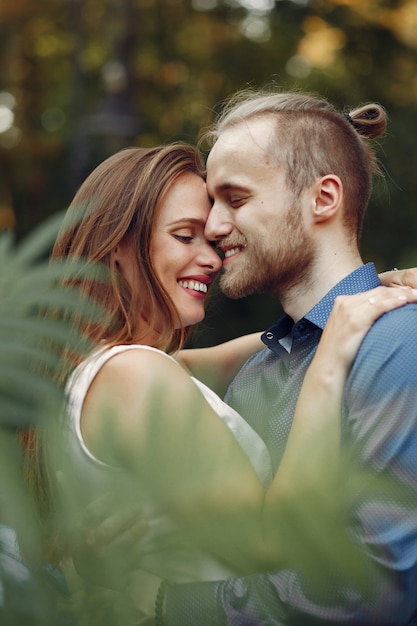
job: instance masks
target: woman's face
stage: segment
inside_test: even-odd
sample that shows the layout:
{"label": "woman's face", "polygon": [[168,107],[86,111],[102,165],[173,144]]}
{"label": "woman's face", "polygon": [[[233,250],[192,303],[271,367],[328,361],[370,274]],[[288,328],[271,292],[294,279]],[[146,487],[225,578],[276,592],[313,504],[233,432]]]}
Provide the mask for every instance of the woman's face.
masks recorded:
{"label": "woman's face", "polygon": [[206,296],[211,284],[215,279],[222,265],[221,259],[204,236],[204,229],[211,206],[207,194],[205,182],[197,175],[190,173],[184,173],[178,177],[166,194],[158,209],[150,249],[151,261],[156,274],[163,286],[170,296],[179,314],[182,324],[186,327],[200,322],[204,317]]}

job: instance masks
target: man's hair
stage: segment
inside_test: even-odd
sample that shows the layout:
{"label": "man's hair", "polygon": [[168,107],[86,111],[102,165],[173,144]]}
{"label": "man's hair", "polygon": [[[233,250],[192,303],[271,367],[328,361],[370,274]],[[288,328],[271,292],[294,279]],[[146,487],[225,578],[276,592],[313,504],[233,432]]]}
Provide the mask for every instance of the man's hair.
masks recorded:
{"label": "man's hair", "polygon": [[213,125],[204,132],[203,138],[213,145],[223,132],[252,119],[268,116],[276,121],[276,132],[269,147],[277,164],[283,167],[287,183],[296,197],[316,179],[327,174],[334,174],[340,177],[344,191],[344,222],[347,229],[359,239],[365,212],[371,195],[373,174],[381,174],[373,148],[369,144],[369,140],[382,135],[386,129],[387,117],[383,108],[378,104],[366,104],[346,113],[341,113],[324,98],[302,93],[245,90],[237,93],[227,101]]}
{"label": "man's hair", "polygon": [[[200,153],[193,147],[182,143],[148,149],[142,148],[127,148],[108,158],[91,173],[78,190],[67,212],[59,235],[52,251],[52,258],[59,259],[83,258],[87,263],[99,263],[111,271],[109,283],[82,278],[77,283],[82,292],[104,307],[110,314],[113,324],[104,328],[102,324],[92,320],[84,330],[94,343],[104,340],[109,344],[130,343],[138,339],[137,321],[142,317],[162,330],[156,347],[169,351],[178,349],[188,336],[190,330],[182,328],[175,330],[179,317],[172,300],[156,276],[150,253],[150,247],[156,215],[161,202],[175,180],[183,173],[192,173],[205,178]],[[114,262],[111,252],[121,241],[127,241],[136,252],[134,269],[136,289],[131,289]]]}

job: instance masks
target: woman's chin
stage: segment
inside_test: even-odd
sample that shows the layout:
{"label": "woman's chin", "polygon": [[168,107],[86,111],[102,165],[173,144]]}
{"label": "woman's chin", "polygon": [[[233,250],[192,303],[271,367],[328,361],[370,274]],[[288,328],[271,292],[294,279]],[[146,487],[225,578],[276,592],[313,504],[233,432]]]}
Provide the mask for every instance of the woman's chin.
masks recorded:
{"label": "woman's chin", "polygon": [[183,322],[183,327],[186,328],[191,327],[199,323],[204,320],[205,316],[205,312],[203,310],[200,315],[196,314],[196,315],[192,317],[188,316],[187,317],[183,319],[182,324]]}

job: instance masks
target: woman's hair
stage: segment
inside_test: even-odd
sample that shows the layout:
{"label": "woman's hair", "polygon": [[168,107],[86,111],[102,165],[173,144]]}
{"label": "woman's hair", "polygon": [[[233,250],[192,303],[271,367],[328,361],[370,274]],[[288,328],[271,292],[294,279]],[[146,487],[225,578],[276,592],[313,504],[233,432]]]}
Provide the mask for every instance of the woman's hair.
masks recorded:
{"label": "woman's hair", "polygon": [[[204,177],[201,155],[194,147],[183,144],[173,144],[167,146],[151,148],[127,148],[110,157],[102,163],[89,175],[76,194],[66,214],[62,227],[52,251],[52,258],[83,258],[88,263],[98,263],[110,270],[108,283],[88,278],[80,278],[78,284],[84,294],[98,303],[110,314],[112,322],[109,326],[91,319],[82,329],[94,343],[104,340],[111,345],[126,343],[140,342],[140,331],[137,327],[137,321],[142,316],[151,325],[157,322],[161,333],[156,347],[169,351],[176,350],[183,344],[189,333],[185,328],[176,329],[179,317],[171,298],[156,276],[150,255],[150,246],[157,212],[161,202],[174,181],[182,174],[188,172]],[[134,272],[136,289],[132,289],[119,271],[111,253],[120,242],[126,242],[136,251]]]}
{"label": "woman's hair", "polygon": [[288,185],[296,197],[316,179],[327,174],[334,174],[340,177],[345,192],[344,205],[344,223],[350,233],[358,239],[362,228],[363,219],[372,190],[372,174],[381,174],[375,155],[368,141],[383,134],[386,130],[387,118],[385,111],[379,104],[366,104],[347,113],[341,113],[324,98],[296,92],[274,92],[266,90],[256,91],[245,90],[238,93],[227,102],[214,123],[202,136],[213,145],[222,133],[251,119],[267,116],[274,120],[276,130],[270,145],[270,151],[277,164],[283,167]]}
{"label": "woman's hair", "polygon": [[[91,340],[79,342],[80,348],[65,349],[60,360],[63,370],[52,374],[63,384],[76,363],[82,360],[91,346],[102,340],[111,345],[141,341],[136,325],[141,313],[149,324],[156,322],[161,332],[157,348],[165,350],[177,350],[186,339],[189,331],[182,327],[176,330],[179,317],[173,302],[157,278],[150,257],[150,245],[159,206],[169,188],[182,173],[191,173],[204,177],[201,154],[193,147],[181,143],[149,149],[129,148],[121,151],[107,159],[94,170],[80,187],[67,211],[51,255],[52,259],[69,261],[70,279],[63,279],[111,315],[104,318],[97,307],[92,307],[93,315],[87,316],[76,307],[64,315]],[[24,450],[24,473],[26,482],[35,495],[40,523],[43,533],[45,557],[52,562],[57,563],[67,548],[61,537],[61,528],[54,527],[58,492],[55,473],[50,471],[51,453],[55,454],[54,431],[36,428],[19,431],[18,435]],[[121,241],[128,242],[136,252],[134,272],[136,289],[132,290],[114,262],[112,252]],[[74,275],[70,266],[73,259],[80,260],[87,271]]]}

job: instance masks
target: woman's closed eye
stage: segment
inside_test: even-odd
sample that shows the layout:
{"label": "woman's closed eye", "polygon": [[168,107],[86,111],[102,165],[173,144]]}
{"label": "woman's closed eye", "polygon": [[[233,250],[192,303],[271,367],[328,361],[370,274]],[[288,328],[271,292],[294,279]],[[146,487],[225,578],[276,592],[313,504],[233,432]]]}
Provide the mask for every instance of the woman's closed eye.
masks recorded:
{"label": "woman's closed eye", "polygon": [[184,235],[174,234],[174,238],[175,238],[182,243],[187,244],[191,243],[193,241],[194,237],[189,235]]}

